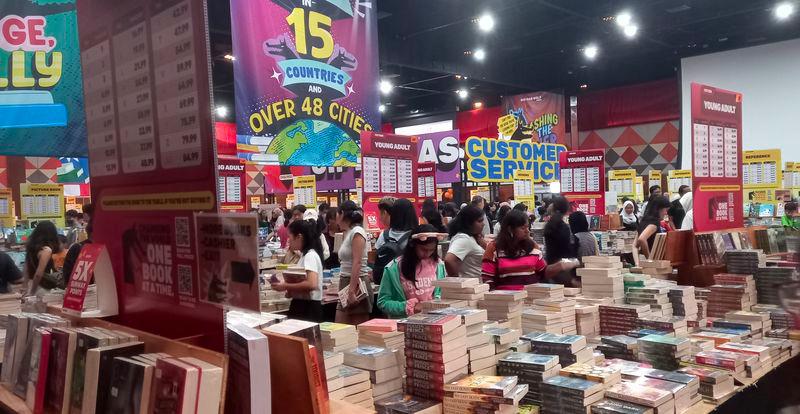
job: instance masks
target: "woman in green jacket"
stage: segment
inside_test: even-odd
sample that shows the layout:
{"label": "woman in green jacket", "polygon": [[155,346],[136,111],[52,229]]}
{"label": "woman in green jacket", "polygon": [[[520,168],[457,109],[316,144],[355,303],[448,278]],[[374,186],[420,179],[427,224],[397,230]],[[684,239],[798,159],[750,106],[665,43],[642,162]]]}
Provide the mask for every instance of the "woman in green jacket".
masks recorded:
{"label": "woman in green jacket", "polygon": [[440,259],[437,252],[438,242],[444,235],[436,232],[436,228],[431,225],[421,225],[414,229],[402,256],[398,257],[385,268],[378,296],[377,306],[390,318],[402,318],[421,312],[421,303],[436,298],[440,298],[440,289],[433,286],[433,280],[442,279],[446,276],[444,264]]}

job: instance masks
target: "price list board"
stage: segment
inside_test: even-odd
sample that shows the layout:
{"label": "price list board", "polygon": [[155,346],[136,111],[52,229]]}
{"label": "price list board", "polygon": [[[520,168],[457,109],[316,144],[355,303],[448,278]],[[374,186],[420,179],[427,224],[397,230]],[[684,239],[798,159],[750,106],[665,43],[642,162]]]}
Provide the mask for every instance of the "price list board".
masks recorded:
{"label": "price list board", "polygon": [[768,198],[772,199],[774,192],[784,184],[783,173],[781,166],[781,152],[779,149],[755,150],[744,151],[742,155],[743,185],[746,193],[749,190],[765,190],[769,193]]}
{"label": "price list board", "polygon": [[[692,187],[694,194],[695,218],[694,223],[695,231],[710,231],[742,227],[742,199],[743,181],[752,180],[751,176],[763,176],[763,171],[753,169],[741,168],[744,161],[742,157],[742,94],[700,84],[691,83],[691,121],[693,170],[692,175]],[[774,167],[779,170],[780,161]]]}
{"label": "price list board", "polygon": [[43,220],[53,221],[58,227],[65,227],[63,186],[58,184],[38,184],[24,183],[20,185],[20,218],[23,220],[28,220],[32,221]]}
{"label": "price list board", "polygon": [[789,189],[800,189],[800,163],[792,162],[786,162],[783,172],[783,188],[788,190]]}
{"label": "price list board", "polygon": [[10,189],[0,189],[0,225],[7,227],[13,227],[15,223],[14,216],[12,197],[12,193]]}
{"label": "price list board", "polygon": [[650,187],[654,185],[658,185],[661,186],[662,184],[662,171],[652,170],[648,172],[648,187]]}
{"label": "price list board", "polygon": [[692,183],[692,170],[669,170],[667,178],[668,192],[677,194],[680,187],[683,185],[689,186],[691,189]]}
{"label": "price list board", "polygon": [[247,212],[247,206],[246,187],[244,187],[245,175],[245,164],[237,158],[219,158],[217,167],[218,171],[218,189],[217,194],[219,207],[221,211],[228,212]]}
{"label": "price list board", "polygon": [[436,163],[429,162],[427,163],[419,163],[417,170],[417,195],[419,203],[428,198],[436,200]]}
{"label": "price list board", "polygon": [[605,213],[605,167],[604,150],[582,150],[578,151],[564,151],[559,154],[559,161],[561,172],[561,193],[577,206],[577,209],[588,215],[601,215]]}
{"label": "price list board", "polygon": [[[93,173],[102,183],[105,178],[117,176],[126,178],[108,181],[137,183],[139,177],[147,177],[146,183],[168,182],[182,179],[188,169],[207,170],[213,163],[213,143],[209,81],[208,46],[205,18],[205,3],[201,0],[143,0],[118,3],[95,0],[79,0],[79,28],[84,77],[84,95],[86,108],[90,159]],[[171,173],[177,170],[181,171],[179,175]]]}
{"label": "price list board", "polygon": [[524,203],[531,209],[534,205],[535,200],[534,189],[534,178],[533,171],[527,170],[518,170],[520,169],[514,171],[513,191],[514,189],[514,200],[519,203]]}
{"label": "price list board", "polygon": [[[383,196],[392,196],[398,198],[407,198],[413,203],[420,201],[420,191],[418,155],[418,137],[370,132],[361,133],[362,153],[363,205],[368,229],[381,229],[381,224],[378,219],[379,215],[377,204]],[[435,191],[435,184],[429,192],[433,195]],[[425,189],[427,195],[428,186],[426,182]]]}
{"label": "price list board", "polygon": [[293,179],[293,192],[295,205],[302,205],[308,208],[313,208],[317,205],[316,186],[316,177],[313,175],[309,175],[305,176],[295,176]]}
{"label": "price list board", "polygon": [[609,171],[608,181],[609,183],[609,191],[613,191],[616,192],[619,198],[624,197],[632,198],[636,196],[636,186],[635,182],[636,176],[636,170],[632,169],[626,169],[624,170],[613,170]]}

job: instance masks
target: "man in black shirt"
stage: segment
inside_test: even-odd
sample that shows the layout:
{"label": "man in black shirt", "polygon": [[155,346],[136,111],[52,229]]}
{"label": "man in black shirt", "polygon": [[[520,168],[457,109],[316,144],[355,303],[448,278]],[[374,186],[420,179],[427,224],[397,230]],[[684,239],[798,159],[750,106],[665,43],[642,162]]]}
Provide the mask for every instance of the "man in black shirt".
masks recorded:
{"label": "man in black shirt", "polygon": [[0,293],[10,293],[10,289],[9,284],[19,282],[22,278],[22,274],[19,268],[10,256],[4,252],[0,252]]}

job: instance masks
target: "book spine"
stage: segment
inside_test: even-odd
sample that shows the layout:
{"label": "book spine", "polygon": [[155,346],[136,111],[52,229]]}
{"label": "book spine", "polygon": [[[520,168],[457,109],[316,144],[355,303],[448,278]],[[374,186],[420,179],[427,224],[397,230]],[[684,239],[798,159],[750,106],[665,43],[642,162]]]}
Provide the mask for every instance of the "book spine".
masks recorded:
{"label": "book spine", "polygon": [[445,387],[445,392],[461,393],[480,394],[494,396],[498,396],[502,397],[505,393],[503,389],[495,388],[482,388],[466,386],[462,386],[453,384],[447,384]]}
{"label": "book spine", "polygon": [[419,341],[436,342],[442,342],[443,336],[440,334],[421,332],[405,332],[405,338],[406,340],[410,339]]}
{"label": "book spine", "polygon": [[438,336],[440,339],[442,335],[442,326],[440,325],[419,324],[413,323],[408,323],[402,324],[398,323],[398,328],[402,327],[402,331],[408,335],[409,333],[414,334],[422,334]]}
{"label": "book spine", "polygon": [[444,363],[443,354],[437,353],[428,352],[415,349],[408,349],[407,347],[406,352],[407,357],[417,360],[421,360],[439,363]]}
{"label": "book spine", "polygon": [[407,357],[406,360],[406,367],[416,369],[435,372],[443,374],[445,370],[445,367],[443,363],[432,362],[430,361],[419,360]]}
{"label": "book spine", "polygon": [[724,359],[705,356],[696,355],[695,358],[696,362],[702,364],[717,366],[733,370],[736,366],[736,361]]}
{"label": "book spine", "polygon": [[444,344],[440,342],[431,342],[415,340],[407,338],[405,342],[406,349],[410,349],[424,351],[428,352],[443,353],[444,351]]}
{"label": "book spine", "polygon": [[309,353],[311,365],[312,376],[314,380],[315,389],[317,398],[316,401],[320,414],[329,414],[329,399],[327,387],[327,382],[323,380],[322,376],[325,371],[321,371],[317,351],[315,347],[309,347]]}
{"label": "book spine", "polygon": [[444,381],[443,378],[443,374],[438,372],[433,371],[421,370],[407,367],[406,372],[407,376],[420,380],[425,381],[429,381],[443,386]]}

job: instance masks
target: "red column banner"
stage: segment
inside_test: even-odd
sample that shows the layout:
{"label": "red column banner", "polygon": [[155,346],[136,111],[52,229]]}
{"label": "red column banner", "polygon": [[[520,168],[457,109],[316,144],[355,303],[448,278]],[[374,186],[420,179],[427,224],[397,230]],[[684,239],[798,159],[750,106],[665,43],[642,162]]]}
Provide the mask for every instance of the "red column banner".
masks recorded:
{"label": "red column banner", "polygon": [[559,154],[561,174],[560,178],[562,194],[573,204],[575,209],[589,215],[600,215],[605,214],[605,169],[604,150],[600,149],[592,149],[594,150],[564,151]]}
{"label": "red column banner", "polygon": [[362,154],[363,206],[368,229],[380,229],[379,216],[377,204],[382,197],[389,196],[408,199],[414,204],[417,200],[418,153],[417,149],[418,137],[368,132],[361,135]]}
{"label": "red column banner", "polygon": [[693,168],[693,218],[695,231],[709,231],[741,227],[743,223],[742,198],[742,113],[742,94],[699,84],[691,83],[692,146]]}
{"label": "red column banner", "polygon": [[245,163],[241,160],[237,158],[218,158],[218,189],[217,193],[218,197],[220,211],[225,212],[247,212],[246,190],[245,183]]}

